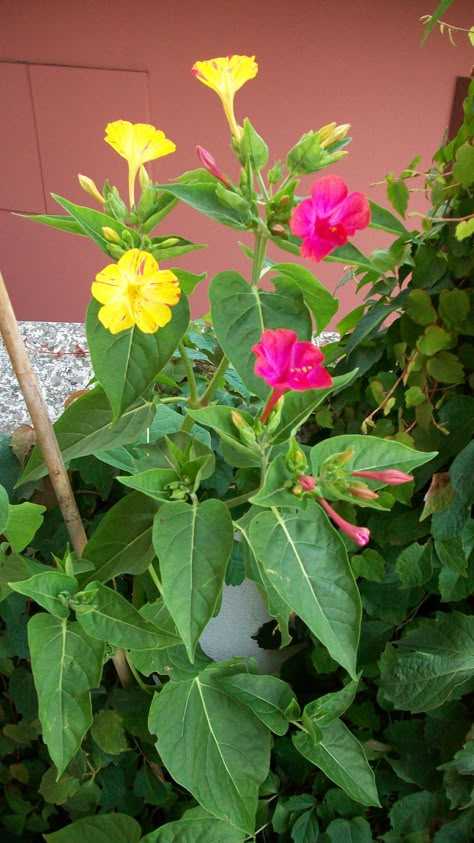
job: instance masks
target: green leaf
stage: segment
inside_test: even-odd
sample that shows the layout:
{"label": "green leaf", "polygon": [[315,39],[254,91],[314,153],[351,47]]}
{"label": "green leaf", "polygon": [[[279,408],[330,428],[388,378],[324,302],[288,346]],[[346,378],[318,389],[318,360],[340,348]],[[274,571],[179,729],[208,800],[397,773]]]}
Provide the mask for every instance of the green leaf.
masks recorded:
{"label": "green leaf", "polygon": [[179,281],[181,289],[185,294],[187,296],[191,295],[198,284],[206,278],[206,271],[198,275],[182,269],[180,268],[174,267],[170,269],[177,277]]}
{"label": "green leaf", "polygon": [[127,476],[117,478],[123,485],[136,490],[156,501],[163,502],[169,501],[171,492],[170,484],[179,480],[179,476],[175,470],[171,469],[164,469],[156,468],[135,474],[129,477]]}
{"label": "green leaf", "polygon": [[431,325],[436,321],[437,317],[436,311],[431,303],[431,298],[427,291],[422,289],[413,289],[409,292],[406,304],[405,311],[412,321],[419,325],[424,326]]}
{"label": "green leaf", "polygon": [[167,823],[156,830],[151,832],[141,839],[141,843],[243,843],[245,835],[227,822],[214,816],[202,808],[198,807],[186,811],[179,820]]}
{"label": "green leaf", "polygon": [[259,787],[269,773],[270,733],[248,707],[241,704],[219,686],[218,681],[227,671],[221,667],[211,667],[189,681],[169,683],[154,697],[150,710],[149,729],[158,736],[157,750],[170,775],[182,786],[188,789],[202,806],[213,815],[228,822],[249,834],[254,833]]}
{"label": "green leaf", "polygon": [[283,276],[291,279],[299,288],[304,298],[306,304],[312,313],[315,319],[317,331],[320,332],[327,326],[337,311],[339,305],[338,301],[321,283],[309,270],[302,266],[296,264],[282,263],[272,265],[272,272],[277,272]]}
{"label": "green leaf", "polygon": [[62,619],[67,618],[70,612],[67,603],[68,596],[73,594],[77,588],[77,580],[73,577],[52,569],[40,573],[26,580],[10,583],[12,590],[17,592],[33,599],[41,606],[53,615]]}
{"label": "green leaf", "polygon": [[357,816],[350,819],[334,819],[328,826],[326,831],[331,843],[358,843],[373,843],[373,839],[369,823],[363,817]]}
{"label": "green leaf", "polygon": [[267,165],[268,157],[268,147],[264,140],[260,137],[250,122],[248,118],[244,118],[243,125],[243,132],[239,142],[239,156],[241,161],[249,161],[254,170],[260,170]]}
{"label": "green leaf", "polygon": [[84,843],[84,839],[89,843],[135,843],[139,843],[141,836],[141,830],[139,824],[131,817],[125,814],[113,813],[106,815],[98,815],[82,818],[56,832],[43,835],[46,843]]}
{"label": "green leaf", "polygon": [[13,214],[15,215],[30,220],[35,221],[60,230],[79,235],[86,236],[86,233],[80,224],[70,217],[61,215],[40,214],[36,215],[22,214]]}
{"label": "green leaf", "polygon": [[[231,452],[225,454],[225,458],[234,466],[243,467],[251,467],[260,465],[260,453],[257,448],[248,445],[241,441],[239,432],[232,420],[233,407],[224,406],[210,406],[195,410],[188,410],[188,414],[200,424],[210,428],[218,433],[223,444],[232,448]],[[249,426],[253,425],[253,418],[247,413],[239,411],[240,415]]]}
{"label": "green leaf", "polygon": [[[468,238],[474,234],[474,216],[473,218],[459,222],[456,226],[455,231],[455,235],[457,240],[461,241]],[[472,33],[474,43],[474,27]]]}
{"label": "green leaf", "polygon": [[164,368],[186,331],[189,321],[189,307],[186,297],[182,296],[180,302],[172,308],[172,318],[169,323],[152,334],[147,334],[134,327],[114,335],[101,324],[98,318],[98,313],[101,306],[95,299],[91,299],[86,316],[86,329],[91,359],[95,375],[107,395],[113,410],[113,422],[117,421],[124,412],[139,398],[145,395],[157,374]]}
{"label": "green leaf", "polygon": [[317,389],[302,391],[291,391],[285,394],[279,425],[271,440],[273,444],[285,442],[296,432],[315,410],[319,406],[332,394],[336,393],[344,387],[350,385],[357,375],[357,370],[355,369],[347,373],[334,377],[332,386],[324,389]]}
{"label": "green leaf", "polygon": [[299,715],[299,707],[293,692],[287,683],[274,676],[258,675],[246,673],[240,673],[219,679],[218,684],[238,700],[249,707],[254,713],[270,730],[279,735],[286,734],[290,720],[296,719]]}
{"label": "green leaf", "polygon": [[467,564],[467,559],[463,547],[463,543],[460,536],[456,536],[449,539],[435,539],[434,543],[436,554],[443,567],[462,576],[466,576]]}
{"label": "green leaf", "polygon": [[439,351],[449,346],[452,341],[451,335],[438,326],[430,325],[426,329],[423,335],[417,340],[416,345],[417,349],[423,354],[430,357],[434,355]]}
{"label": "green leaf", "polygon": [[203,169],[199,169],[182,175],[178,183],[163,185],[156,185],[157,188],[166,191],[210,218],[238,230],[246,230],[249,219],[248,213],[242,213],[238,210],[220,202],[216,194],[216,187],[219,183],[216,178]]}
{"label": "green leaf", "polygon": [[373,271],[375,268],[371,260],[368,258],[358,249],[352,243],[348,243],[343,246],[338,247],[323,259],[329,262],[336,262],[346,264],[353,266],[357,269],[368,271]]}
{"label": "green leaf", "polygon": [[233,544],[233,530],[232,521],[228,508],[220,500],[210,499],[199,503],[189,504],[183,501],[173,501],[162,505],[155,519],[153,531],[153,544],[159,560],[164,599],[192,662],[197,643],[205,627],[215,611],[221,592],[226,568]]}
{"label": "green leaf", "polygon": [[459,289],[445,290],[441,290],[439,302],[439,314],[442,320],[448,329],[453,329],[457,331],[462,330],[462,326],[469,313],[471,308],[469,295],[463,290]]}
{"label": "green leaf", "polygon": [[17,505],[9,505],[8,512],[8,522],[1,531],[5,535],[14,553],[20,553],[30,543],[41,526],[43,522],[43,514],[46,510],[46,507],[27,501]]}
{"label": "green leaf", "polygon": [[407,236],[410,234],[401,221],[385,208],[370,200],[369,202],[371,213],[371,220],[368,227],[381,230],[400,236]]}
{"label": "green leaf", "polygon": [[[116,447],[136,440],[142,432],[151,424],[155,411],[154,405],[141,402],[137,407],[130,408],[115,425],[112,424],[113,416],[109,401],[100,386],[75,400],[65,411],[53,426],[63,458],[66,462],[73,458],[90,455],[102,450],[106,450],[110,445]],[[39,446],[35,446],[26,466],[16,485],[36,481],[48,473]]]}
{"label": "green leaf", "polygon": [[383,582],[385,574],[385,560],[378,552],[371,548],[366,548],[358,554],[351,557],[351,565],[353,572],[356,577],[362,577],[370,581]]}
{"label": "green leaf", "polygon": [[[474,494],[474,442],[469,442],[456,456],[450,467],[451,488],[454,493],[454,498],[447,508],[434,513],[432,517],[432,533],[435,539],[449,539],[461,533],[469,517]],[[460,435],[456,432],[455,436]]]}
{"label": "green leaf", "polygon": [[105,582],[122,573],[140,574],[144,572],[154,557],[152,542],[152,534],[153,520],[158,508],[156,502],[137,492],[132,492],[117,502],[104,516],[84,549],[83,557],[93,564],[95,568],[80,581],[84,585],[94,580]]}
{"label": "green leaf", "polygon": [[10,513],[10,507],[8,494],[4,487],[0,484],[0,534],[3,534],[8,522]]}
{"label": "green leaf", "polygon": [[[305,728],[316,740],[320,739],[320,732],[325,730],[332,722],[341,717],[352,704],[356,694],[359,682],[358,678],[347,683],[343,688],[338,691],[326,694],[307,704],[304,709],[302,721]],[[312,731],[314,726],[316,726],[316,730]]]}
{"label": "green leaf", "polygon": [[330,524],[322,508],[312,501],[308,501],[306,511],[286,510],[280,513],[277,509],[259,514],[250,523],[250,539],[253,550],[264,566],[266,575],[275,589],[326,647],[332,657],[354,677],[361,611],[359,593],[349,565],[344,544],[336,531]]}
{"label": "green leaf", "polygon": [[468,141],[456,151],[456,161],[453,166],[453,170],[452,174],[455,181],[459,181],[464,187],[468,188],[474,183],[474,148]]}
{"label": "green leaf", "polygon": [[260,341],[263,331],[269,328],[273,329],[284,328],[294,330],[301,340],[311,340],[312,329],[311,318],[296,283],[286,280],[282,282],[275,279],[275,291],[270,293],[261,291],[251,286],[239,273],[232,271],[218,273],[212,280],[209,290],[213,325],[221,347],[248,388],[257,395],[265,399],[270,390],[265,381],[254,374],[256,357],[251,347]]}
{"label": "green leaf", "polygon": [[78,621],[88,635],[96,639],[127,649],[145,650],[170,646],[167,635],[162,638],[160,630],[147,620],[123,597],[117,592],[103,585],[99,582],[91,582],[82,593],[76,594],[75,608]]}
{"label": "green leaf", "polygon": [[393,177],[388,180],[387,187],[387,197],[395,210],[404,218],[408,206],[409,192],[404,180],[400,179],[394,179]]}
{"label": "green leaf", "polygon": [[39,700],[39,715],[43,730],[43,738],[60,776],[69,762],[73,758],[92,722],[90,689],[98,686],[101,678],[104,649],[104,644],[89,637],[78,623],[68,623],[45,613],[33,615],[28,624],[28,637],[34,678]]}
{"label": "green leaf", "polygon": [[428,711],[441,705],[449,699],[458,697],[461,691],[466,691],[474,687],[474,618],[456,612],[449,614],[438,614],[435,620],[422,620],[402,638],[396,650],[390,644],[381,658],[381,684],[387,697],[400,709],[415,712]]}
{"label": "green leaf", "polygon": [[328,778],[344,790],[352,799],[364,805],[380,807],[374,775],[368,763],[362,746],[341,720],[336,719],[324,729],[323,737],[321,741],[315,744],[311,738],[305,733],[299,733],[293,737],[294,744],[300,753],[323,771]]}
{"label": "green leaf", "polygon": [[117,755],[129,749],[125,734],[123,723],[123,719],[117,711],[103,709],[95,714],[93,723],[91,727],[91,734],[95,742],[104,753],[111,755]]}
{"label": "green leaf", "polygon": [[102,231],[102,227],[108,227],[113,229],[120,236],[127,231],[127,237],[131,239],[134,247],[140,247],[140,237],[138,233],[119,222],[114,218],[93,209],[83,206],[77,205],[51,192],[52,198],[67,211],[80,226],[85,234],[91,239],[95,241],[104,252],[109,255],[110,243],[105,237]]}
{"label": "green leaf", "polygon": [[433,556],[432,543],[428,541],[427,545],[411,544],[404,548],[397,559],[396,570],[403,588],[410,588],[423,585],[432,577],[432,560]]}

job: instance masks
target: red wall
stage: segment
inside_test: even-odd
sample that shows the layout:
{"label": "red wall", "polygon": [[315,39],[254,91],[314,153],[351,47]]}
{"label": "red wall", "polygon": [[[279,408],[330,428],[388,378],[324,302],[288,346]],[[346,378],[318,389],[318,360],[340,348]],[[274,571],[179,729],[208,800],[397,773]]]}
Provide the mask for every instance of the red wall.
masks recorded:
{"label": "red wall", "polygon": [[[195,149],[197,143],[212,151],[224,170],[235,176],[237,170],[229,146],[229,132],[216,95],[194,79],[189,70],[195,60],[233,53],[256,54],[260,73],[236,95],[237,120],[247,115],[270,145],[272,160],[282,158],[303,132],[334,120],[353,124],[349,158],[334,168],[354,190],[361,190],[380,203],[384,201],[383,186],[370,187],[389,171],[398,172],[419,152],[426,169],[448,123],[456,75],[469,75],[474,55],[465,35],[458,33],[456,49],[436,30],[421,49],[422,28],[418,18],[435,10],[437,0],[271,0],[174,0],[0,0],[0,105],[2,114],[0,200],[0,264],[20,319],[82,321],[94,275],[108,259],[90,242],[12,216],[10,212],[61,212],[49,196],[50,191],[87,205],[87,198],[77,186],[76,175],[80,171],[102,184],[106,176],[126,194],[127,164],[102,141],[106,122],[118,119],[153,123],[177,144],[177,152],[151,165],[153,178],[163,181],[198,165]],[[180,260],[180,266],[212,275],[223,269],[248,270],[234,230],[218,227],[183,206],[165,221],[160,234],[178,233],[210,247]],[[454,24],[472,26],[472,0],[457,0],[445,16]],[[309,266],[332,290],[343,270],[325,263]],[[362,250],[384,245],[379,233],[362,231],[355,241]],[[341,313],[355,305],[353,291],[344,286]],[[193,298],[194,316],[203,314],[206,299],[198,291]],[[309,190],[309,178],[300,193]]]}

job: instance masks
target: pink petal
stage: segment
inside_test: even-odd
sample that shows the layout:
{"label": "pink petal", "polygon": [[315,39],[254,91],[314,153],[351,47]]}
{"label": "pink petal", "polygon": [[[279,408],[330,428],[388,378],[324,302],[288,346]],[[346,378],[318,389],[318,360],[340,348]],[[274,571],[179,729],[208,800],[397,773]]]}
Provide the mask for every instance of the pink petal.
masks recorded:
{"label": "pink petal", "polygon": [[324,358],[322,352],[309,342],[297,342],[294,347],[291,361],[288,381],[290,388],[299,391],[333,385],[329,375],[324,368],[320,365]]}
{"label": "pink petal", "polygon": [[347,242],[347,236],[344,235],[342,239],[340,232],[337,238],[329,231],[325,231],[324,234],[318,232],[313,234],[311,237],[304,240],[301,247],[301,256],[309,258],[317,262],[321,260],[333,251],[333,249]]}
{"label": "pink petal", "polygon": [[312,189],[312,199],[318,216],[322,217],[326,217],[347,197],[348,189],[342,178],[334,175],[330,175],[321,178],[314,183]]}
{"label": "pink petal", "polygon": [[290,222],[290,229],[293,234],[300,237],[305,237],[311,234],[313,230],[315,222],[316,212],[312,199],[305,199],[295,208],[293,210]]}
{"label": "pink petal", "polygon": [[252,347],[252,351],[258,356],[254,368],[255,374],[264,378],[271,387],[287,387],[288,368],[292,350],[298,338],[296,332],[285,329],[266,329],[262,335],[260,342]]}
{"label": "pink petal", "polygon": [[333,225],[340,223],[345,227],[348,235],[354,234],[356,230],[364,229],[370,222],[370,207],[367,198],[361,193],[357,192],[353,192],[335,209],[330,218],[330,224]]}

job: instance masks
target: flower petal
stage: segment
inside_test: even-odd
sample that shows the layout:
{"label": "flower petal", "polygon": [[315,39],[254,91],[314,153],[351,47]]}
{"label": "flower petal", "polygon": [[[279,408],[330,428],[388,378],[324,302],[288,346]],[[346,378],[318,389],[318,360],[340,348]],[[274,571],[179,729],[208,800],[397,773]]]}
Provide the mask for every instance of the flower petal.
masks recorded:
{"label": "flower petal", "polygon": [[141,123],[133,124],[128,121],[120,120],[107,124],[105,141],[129,162],[130,168],[136,172],[142,164],[173,152],[176,148],[174,143],[165,137],[163,131],[156,129],[153,125]]}
{"label": "flower petal", "polygon": [[343,179],[334,175],[328,175],[317,180],[312,187],[312,198],[318,217],[325,217],[329,215],[333,209],[339,205],[346,197],[348,193],[348,189]]}
{"label": "flower petal", "polygon": [[300,237],[307,237],[309,233],[313,231],[316,218],[316,210],[312,199],[304,199],[297,207],[293,209],[290,222],[290,229],[293,234]]}
{"label": "flower petal", "polygon": [[370,222],[370,208],[369,203],[365,195],[359,192],[353,192],[347,196],[345,200],[339,205],[331,215],[330,220],[331,225],[342,223],[348,235],[354,234],[356,230],[364,229]]}
{"label": "flower petal", "polygon": [[267,330],[263,332],[260,342],[252,347],[252,351],[257,355],[257,359],[254,370],[256,375],[263,377],[271,387],[288,388],[288,368],[292,350],[298,338],[296,332],[285,329]]}
{"label": "flower petal", "polygon": [[198,80],[215,91],[221,97],[232,95],[243,86],[245,82],[255,77],[258,71],[258,66],[255,61],[255,57],[232,55],[225,57],[220,57],[208,60],[195,62],[192,71]]}

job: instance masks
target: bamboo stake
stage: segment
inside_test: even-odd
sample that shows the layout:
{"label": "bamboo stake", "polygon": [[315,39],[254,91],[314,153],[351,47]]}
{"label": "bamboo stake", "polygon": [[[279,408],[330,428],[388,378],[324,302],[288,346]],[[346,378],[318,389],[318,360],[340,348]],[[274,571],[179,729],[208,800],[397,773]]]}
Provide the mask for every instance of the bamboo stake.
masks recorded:
{"label": "bamboo stake", "polygon": [[[87,542],[87,538],[79,511],[74,496],[69,479],[39,383],[30,363],[29,357],[19,330],[18,324],[3,277],[0,271],[0,330],[16,376],[35,429],[37,440],[50,476],[52,485],[76,555],[79,559]],[[130,684],[133,679],[123,650],[118,649],[113,661],[120,681],[123,686]]]}
{"label": "bamboo stake", "polygon": [[36,433],[38,444],[42,452],[51,480],[52,485],[75,552],[79,558],[87,542],[87,538],[72,490],[67,473],[39,383],[31,365],[3,277],[0,271],[0,330]]}

